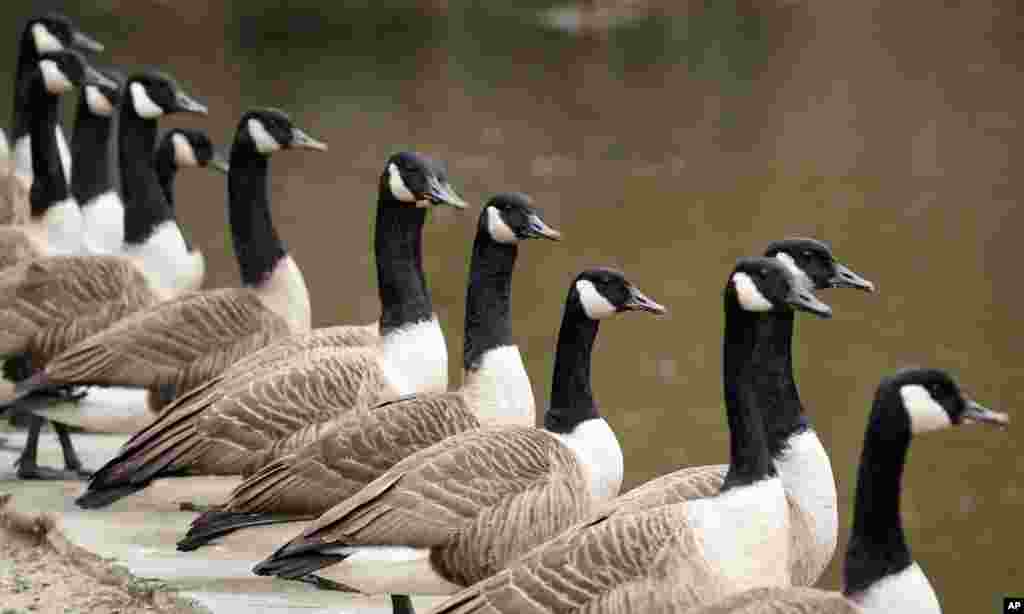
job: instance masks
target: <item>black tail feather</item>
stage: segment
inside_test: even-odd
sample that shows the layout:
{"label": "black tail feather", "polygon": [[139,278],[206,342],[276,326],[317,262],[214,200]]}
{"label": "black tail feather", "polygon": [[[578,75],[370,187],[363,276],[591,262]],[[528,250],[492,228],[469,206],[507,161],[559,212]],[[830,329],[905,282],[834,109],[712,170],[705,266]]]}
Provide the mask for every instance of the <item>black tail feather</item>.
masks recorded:
{"label": "black tail feather", "polygon": [[144,489],[149,484],[133,484],[129,483],[99,490],[90,489],[75,500],[76,505],[85,509],[96,509],[105,507],[124,497]]}
{"label": "black tail feather", "polygon": [[325,554],[314,552],[310,552],[299,555],[278,558],[270,557],[255,566],[252,571],[257,575],[266,576],[275,576],[286,579],[299,580],[323,568],[340,562],[347,558],[347,555],[337,554]]}
{"label": "black tail feather", "polygon": [[195,519],[187,533],[177,544],[177,551],[192,551],[218,538],[243,528],[314,519],[310,516],[297,516],[252,512],[208,511],[204,513]]}

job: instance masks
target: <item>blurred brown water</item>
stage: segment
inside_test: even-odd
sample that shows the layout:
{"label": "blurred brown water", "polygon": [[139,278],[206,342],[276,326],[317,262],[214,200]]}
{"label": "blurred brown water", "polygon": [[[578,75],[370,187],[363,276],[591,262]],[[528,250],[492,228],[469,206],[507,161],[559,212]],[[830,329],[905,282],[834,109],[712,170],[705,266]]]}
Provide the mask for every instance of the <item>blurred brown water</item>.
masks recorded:
{"label": "blurred brown water", "polygon": [[[800,234],[831,240],[838,258],[877,283],[881,293],[828,292],[835,319],[800,322],[796,344],[798,385],[807,408],[832,456],[842,502],[842,538],[848,531],[856,467],[871,397],[880,377],[903,365],[922,364],[951,369],[978,400],[1014,414],[1024,382],[1019,316],[1022,296],[1018,266],[1024,183],[1012,170],[1024,146],[1018,119],[1024,104],[1022,19],[1013,0],[962,3],[828,2],[657,2],[612,30],[574,33],[550,26],[549,3],[451,2],[284,2],[184,3],[108,1],[15,3],[0,5],[11,55],[0,55],[0,79],[10,84],[17,28],[34,11],[57,6],[109,47],[103,59],[124,66],[157,65],[171,72],[211,109],[210,118],[166,121],[205,127],[219,144],[228,142],[238,116],[247,106],[281,106],[304,128],[332,146],[327,154],[281,152],[271,165],[275,219],[308,279],[317,325],[373,320],[378,310],[370,242],[377,176],[388,153],[411,147],[446,159],[455,186],[478,207],[497,190],[527,191],[566,237],[562,244],[528,243],[522,248],[514,285],[514,328],[541,407],[548,395],[554,339],[567,286],[578,270],[592,264],[620,265],[639,286],[672,309],[664,320],[634,315],[604,324],[594,363],[595,393],[626,450],[627,487],[683,465],[725,462],[727,441],[720,389],[720,292],[734,258],[761,251],[769,240]],[[946,612],[994,612],[1000,597],[1023,588],[1018,514],[1024,509],[1024,466],[1018,434],[962,429],[916,440],[906,474],[902,511],[913,551],[940,594]],[[478,209],[433,212],[426,233],[425,266],[455,366],[460,365],[466,268]],[[191,238],[206,253],[211,287],[238,283],[226,222],[223,177],[196,171],[179,177],[179,218]],[[839,557],[821,585],[838,587]],[[9,117],[10,96],[1,97],[0,116]]]}

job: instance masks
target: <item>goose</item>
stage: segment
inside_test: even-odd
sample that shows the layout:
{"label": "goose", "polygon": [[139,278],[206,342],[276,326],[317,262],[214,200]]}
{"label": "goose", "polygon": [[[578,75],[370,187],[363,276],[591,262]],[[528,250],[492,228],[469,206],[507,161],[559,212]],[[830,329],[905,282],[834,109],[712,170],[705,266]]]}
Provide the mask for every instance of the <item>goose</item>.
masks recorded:
{"label": "goose", "polygon": [[659,563],[669,554],[679,559],[678,587],[692,598],[691,606],[712,600],[730,592],[762,585],[788,586],[788,513],[785,494],[769,451],[756,395],[759,353],[775,351],[770,334],[780,315],[795,309],[828,318],[832,310],[814,295],[805,280],[798,278],[778,258],[741,258],[729,275],[724,294],[723,384],[731,450],[730,467],[720,492],[711,497],[627,513],[593,515],[538,547],[507,568],[454,596],[439,608],[439,612],[501,612],[538,613],[585,611],[617,598],[617,593],[645,580],[659,569]]}
{"label": "goose", "polygon": [[[136,273],[133,277],[131,261],[121,263],[113,256],[88,256],[79,258],[55,257],[32,262],[34,273],[24,278],[25,287],[6,295],[15,300],[0,299],[0,325],[9,324],[10,336],[20,332],[20,342],[8,337],[7,351],[16,353],[15,359],[7,358],[4,368],[12,380],[23,378],[73,343],[158,300],[158,293],[124,291],[134,285],[144,289],[146,280]],[[65,458],[65,472],[37,466],[34,452],[43,420],[33,420],[29,425],[26,456],[19,460],[19,476],[29,478],[88,476],[91,472],[83,467],[67,433],[66,426],[122,432],[131,425],[148,420],[137,408],[145,406],[145,391],[112,387],[93,387],[68,399],[65,394],[45,394],[31,402],[19,401],[16,410],[49,420],[58,436]],[[184,167],[208,168],[227,173],[227,163],[214,148],[207,135],[199,130],[174,128],[164,135],[154,155],[154,162],[163,192],[169,203],[173,201],[173,184],[177,171]],[[98,279],[104,282],[95,286],[101,294],[90,292]],[[86,173],[79,173],[74,181],[79,181]]]}
{"label": "goose", "polygon": [[329,565],[327,579],[363,593],[448,594],[494,573],[520,555],[583,518],[596,504],[616,495],[624,473],[621,446],[593,400],[590,378],[591,356],[600,321],[621,312],[634,310],[662,314],[667,309],[645,296],[617,270],[589,269],[577,276],[569,289],[557,344],[550,405],[545,412],[543,429],[527,426],[502,426],[468,430],[410,455],[354,495],[331,508],[296,537],[254,568],[256,574],[298,579]]}
{"label": "goose", "polygon": [[688,596],[678,594],[671,561],[665,561],[664,574],[643,586],[622,594],[622,598],[590,612],[608,614],[690,612],[694,614],[902,614],[940,614],[941,610],[937,595],[920,566],[913,559],[905,539],[899,508],[902,477],[908,449],[913,436],[973,422],[1006,427],[1010,418],[1005,414],[992,411],[965,397],[952,377],[944,370],[912,367],[881,380],[872,405],[859,468],[854,507],[854,520],[843,572],[843,589],[842,593],[806,588],[760,587],[726,597],[712,604],[690,610]]}
{"label": "goose", "polygon": [[82,222],[79,207],[69,189],[65,172],[61,163],[57,141],[53,136],[59,113],[59,98],[77,87],[92,85],[116,88],[118,85],[94,69],[76,52],[69,49],[41,54],[34,70],[25,72],[22,80],[33,107],[28,127],[32,142],[32,161],[36,178],[29,191],[30,219],[26,224],[0,227],[0,265],[5,267],[35,256],[76,253],[80,250]]}
{"label": "goose", "polygon": [[[813,586],[833,557],[838,538],[838,499],[830,460],[801,403],[793,375],[792,342],[795,320],[793,312],[783,312],[776,316],[771,327],[765,327],[766,343],[775,350],[758,353],[756,368],[762,373],[753,392],[760,408],[769,447],[789,502],[791,521],[791,582],[798,586]],[[728,470],[727,464],[683,468],[638,486],[607,504],[600,513],[633,512],[653,507],[712,496],[719,492]],[[779,259],[796,277],[807,280],[815,289],[852,288],[873,292],[874,285],[836,260],[827,244],[808,238],[789,238],[769,244],[764,256]]]}
{"label": "goose", "polygon": [[[48,52],[56,52],[71,48],[97,53],[103,52],[103,45],[80,31],[65,16],[55,13],[30,18],[23,29],[20,39],[14,83],[13,117],[10,137],[14,144],[15,173],[27,189],[32,184],[34,176],[33,153],[31,142],[31,125],[36,103],[32,99],[30,80],[24,77],[34,71],[41,55]],[[57,147],[65,178],[70,179],[72,175],[71,154],[59,122],[55,120],[52,128],[57,140]]]}
{"label": "goose", "polygon": [[387,402],[368,411],[349,411],[333,421],[310,425],[272,447],[267,453],[276,458],[283,450],[298,449],[259,471],[235,490],[228,502],[217,511],[207,512],[194,521],[187,535],[178,544],[178,550],[192,550],[213,539],[243,527],[314,518],[348,497],[402,459],[449,436],[481,425],[512,424],[531,426],[535,423],[533,391],[518,349],[513,340],[511,322],[511,281],[520,241],[536,238],[560,240],[561,235],[545,223],[527,195],[509,192],[492,197],[481,212],[472,249],[466,304],[462,389],[453,392],[425,393]]}
{"label": "goose", "polygon": [[[283,148],[326,149],[326,145],[301,132],[282,111],[259,108],[245,113],[240,121],[232,149],[229,176],[229,212],[236,255],[241,269],[242,286],[190,293],[156,304],[82,341],[51,360],[45,369],[25,382],[21,389],[66,385],[98,385],[158,389],[162,387],[188,388],[190,383],[199,383],[251,350],[289,333],[307,331],[310,325],[310,303],[302,273],[278,237],[271,219],[267,186],[268,156]],[[154,117],[164,113],[158,102],[147,99],[144,88],[129,91],[145,114]],[[185,243],[175,223],[175,242]]]}
{"label": "goose", "polygon": [[[234,475],[246,471],[256,452],[312,422],[322,422],[359,403],[371,403],[415,392],[442,391],[447,388],[447,350],[422,269],[421,238],[427,207],[445,204],[458,208],[467,206],[449,184],[442,165],[418,153],[400,152],[389,157],[379,180],[375,247],[382,312],[377,342],[361,347],[338,346],[333,342],[345,340],[347,334],[309,335],[243,359],[244,371],[234,368],[227,373],[232,377],[195,388],[163,411],[159,418],[129,440],[114,458],[97,471],[77,504],[86,508],[103,507],[128,494],[142,490],[155,478],[184,474]],[[285,383],[303,396],[292,396],[281,409],[264,401]],[[352,336],[356,342],[365,338],[366,328]]]}

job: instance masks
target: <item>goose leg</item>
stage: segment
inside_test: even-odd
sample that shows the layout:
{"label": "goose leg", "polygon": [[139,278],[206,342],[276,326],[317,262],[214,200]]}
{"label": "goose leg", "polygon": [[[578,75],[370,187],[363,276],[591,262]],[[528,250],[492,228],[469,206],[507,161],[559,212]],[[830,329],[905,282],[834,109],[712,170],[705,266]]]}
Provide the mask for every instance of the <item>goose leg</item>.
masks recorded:
{"label": "goose leg", "polygon": [[65,465],[65,469],[74,473],[83,478],[88,478],[92,472],[84,468],[80,459],[73,445],[70,434],[66,426],[55,422],[50,423],[56,433],[62,449]]}
{"label": "goose leg", "polygon": [[37,460],[39,435],[45,420],[35,415],[29,415],[30,420],[27,441],[22,453],[16,462],[17,470],[17,476],[22,479],[51,480],[60,480],[76,479],[80,477],[76,473],[39,466]]}
{"label": "goose leg", "polygon": [[415,614],[415,612],[411,599],[408,595],[392,595],[391,598],[393,609],[393,614]]}

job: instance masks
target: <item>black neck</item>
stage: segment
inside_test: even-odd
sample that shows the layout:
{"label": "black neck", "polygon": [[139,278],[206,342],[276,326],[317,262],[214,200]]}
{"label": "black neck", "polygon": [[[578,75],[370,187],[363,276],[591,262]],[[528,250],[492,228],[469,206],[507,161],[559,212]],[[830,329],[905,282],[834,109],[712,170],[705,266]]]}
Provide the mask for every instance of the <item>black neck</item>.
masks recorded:
{"label": "black neck", "polygon": [[431,297],[422,268],[422,228],[425,222],[426,210],[396,200],[391,194],[386,176],[381,179],[375,228],[375,253],[379,294],[382,305],[382,313],[379,325],[382,334],[412,323],[429,320],[433,313]]}
{"label": "black neck", "polygon": [[792,345],[796,314],[790,310],[759,320],[761,334],[758,343],[761,349],[754,358],[760,362],[750,365],[758,384],[751,391],[753,401],[761,411],[769,452],[773,458],[778,458],[785,450],[789,437],[810,429],[810,423],[803,410],[794,378],[792,360]]}
{"label": "black neck", "polygon": [[174,209],[174,194],[173,190],[175,177],[178,170],[173,142],[171,138],[163,138],[154,154],[153,162],[160,186],[165,198],[172,210]]}
{"label": "black neck", "polygon": [[118,122],[118,152],[122,198],[125,208],[125,243],[136,245],[144,243],[161,223],[173,219],[173,213],[161,189],[152,164],[152,158],[157,130],[157,120],[142,118],[134,112],[131,95],[125,95],[120,104]]}
{"label": "black neck", "polygon": [[113,185],[112,164],[109,146],[112,118],[94,114],[89,107],[85,95],[81,95],[78,102],[71,146],[72,158],[72,193],[80,206],[86,206],[95,198],[111,190]]}
{"label": "black neck", "polygon": [[544,425],[548,431],[559,433],[569,433],[581,422],[601,416],[591,390],[591,363],[593,346],[599,329],[599,321],[587,317],[574,287],[567,301],[557,341],[550,406],[545,412]]}
{"label": "black neck", "polygon": [[741,308],[733,295],[727,294],[725,298],[725,326],[723,356],[723,375],[724,393],[730,437],[730,464],[722,490],[750,484],[776,475],[776,470],[768,449],[761,409],[758,404],[766,395],[760,388],[759,371],[762,365],[773,362],[772,354],[776,349],[769,339],[777,313],[752,313]]}
{"label": "black neck", "polygon": [[504,244],[494,241],[483,223],[478,230],[473,246],[466,303],[464,354],[464,367],[467,371],[479,368],[483,355],[489,350],[499,347],[512,345],[510,310],[511,279],[515,264],[518,248],[516,243]]}
{"label": "black neck", "polygon": [[844,568],[844,593],[851,594],[862,592],[880,579],[903,570],[913,563],[903,532],[899,504],[903,470],[910,439],[909,422],[901,412],[895,412],[886,409],[900,403],[892,390],[875,399],[859,466],[853,525]]}
{"label": "black neck", "polygon": [[39,59],[39,55],[31,32],[27,27],[23,32],[19,44],[19,48],[14,85],[14,95],[12,111],[11,136],[12,144],[25,135],[29,133],[33,104],[31,90],[32,73],[36,69]]}
{"label": "black neck", "polygon": [[229,217],[234,248],[244,286],[258,286],[268,280],[276,265],[286,254],[285,246],[278,236],[271,218],[268,183],[269,158],[257,152],[250,139],[236,138],[231,151],[229,176],[228,181]]}
{"label": "black neck", "polygon": [[43,215],[50,206],[68,198],[68,188],[61,160],[55,132],[59,110],[59,97],[51,94],[46,89],[43,77],[38,75],[32,82],[32,108],[30,120],[30,128],[33,180],[30,195],[31,216],[36,217]]}

